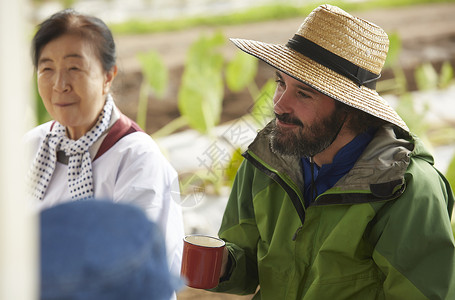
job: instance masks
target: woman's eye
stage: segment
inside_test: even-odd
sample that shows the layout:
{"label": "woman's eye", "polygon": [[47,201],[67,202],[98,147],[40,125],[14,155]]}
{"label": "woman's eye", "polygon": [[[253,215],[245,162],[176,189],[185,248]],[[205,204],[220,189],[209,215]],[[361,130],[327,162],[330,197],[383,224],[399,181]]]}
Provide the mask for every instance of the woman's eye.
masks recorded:
{"label": "woman's eye", "polygon": [[43,67],[45,68],[42,68],[38,71],[41,73],[46,73],[52,70],[52,69],[48,67]]}

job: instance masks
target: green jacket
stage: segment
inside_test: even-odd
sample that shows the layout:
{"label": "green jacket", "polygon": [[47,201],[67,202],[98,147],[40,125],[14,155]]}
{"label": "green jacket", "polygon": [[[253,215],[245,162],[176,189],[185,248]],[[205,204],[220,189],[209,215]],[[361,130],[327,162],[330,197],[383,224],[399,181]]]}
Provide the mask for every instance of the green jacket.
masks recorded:
{"label": "green jacket", "polygon": [[271,122],[258,136],[245,153],[246,159],[239,168],[218,235],[226,241],[230,254],[231,263],[228,275],[213,291],[240,294],[256,293],[254,299],[282,300],[287,299],[348,300],[391,299],[455,299],[455,249],[450,220],[454,198],[448,182],[433,166],[433,159],[416,136],[400,133],[390,125],[380,129],[352,169],[331,188],[319,196],[308,208],[304,209],[302,192],[303,181],[300,161],[276,156],[268,149]]}

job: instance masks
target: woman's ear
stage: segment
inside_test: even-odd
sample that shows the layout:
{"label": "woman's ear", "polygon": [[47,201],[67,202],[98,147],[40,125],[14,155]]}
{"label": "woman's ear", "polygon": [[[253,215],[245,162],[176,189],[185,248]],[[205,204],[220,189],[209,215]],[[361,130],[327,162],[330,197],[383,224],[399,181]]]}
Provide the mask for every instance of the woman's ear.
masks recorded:
{"label": "woman's ear", "polygon": [[106,73],[105,78],[103,89],[103,93],[106,94],[109,92],[111,86],[113,81],[117,74],[118,70],[118,69],[116,65],[115,65]]}

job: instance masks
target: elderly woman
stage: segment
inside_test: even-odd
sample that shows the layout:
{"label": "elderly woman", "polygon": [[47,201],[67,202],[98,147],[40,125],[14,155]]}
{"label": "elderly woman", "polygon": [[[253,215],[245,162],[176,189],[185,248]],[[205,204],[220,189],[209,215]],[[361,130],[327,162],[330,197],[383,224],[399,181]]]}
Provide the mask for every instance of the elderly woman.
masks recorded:
{"label": "elderly woman", "polygon": [[152,138],[118,110],[109,91],[117,72],[115,44],[111,32],[103,21],[97,18],[77,13],[71,10],[65,10],[55,14],[40,24],[33,40],[33,60],[37,75],[38,90],[45,107],[54,120],[36,127],[26,134],[25,140],[28,147],[35,156],[29,173],[31,196],[40,210],[63,202],[87,199],[111,199],[115,202],[129,203],[141,207],[152,221],[160,226],[166,241],[167,255],[172,273],[178,273],[180,268],[183,228],[181,208],[178,204],[179,191],[177,173],[160,152]]}

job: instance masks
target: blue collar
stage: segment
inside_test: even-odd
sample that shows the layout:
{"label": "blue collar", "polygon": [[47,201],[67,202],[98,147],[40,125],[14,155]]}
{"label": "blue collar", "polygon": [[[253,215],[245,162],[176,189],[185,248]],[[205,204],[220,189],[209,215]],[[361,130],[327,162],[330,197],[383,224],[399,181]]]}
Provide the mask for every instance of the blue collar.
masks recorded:
{"label": "blue collar", "polygon": [[[351,170],[355,163],[373,138],[376,130],[371,129],[358,135],[350,142],[338,151],[334,158],[332,163],[323,165],[320,167],[315,164],[311,163],[309,158],[301,158],[304,178],[304,187],[305,185],[304,195],[305,207],[309,206],[311,201],[324,192],[334,186],[337,181]],[[313,189],[313,196],[311,195]],[[312,169],[312,164],[313,164],[313,172]]]}

